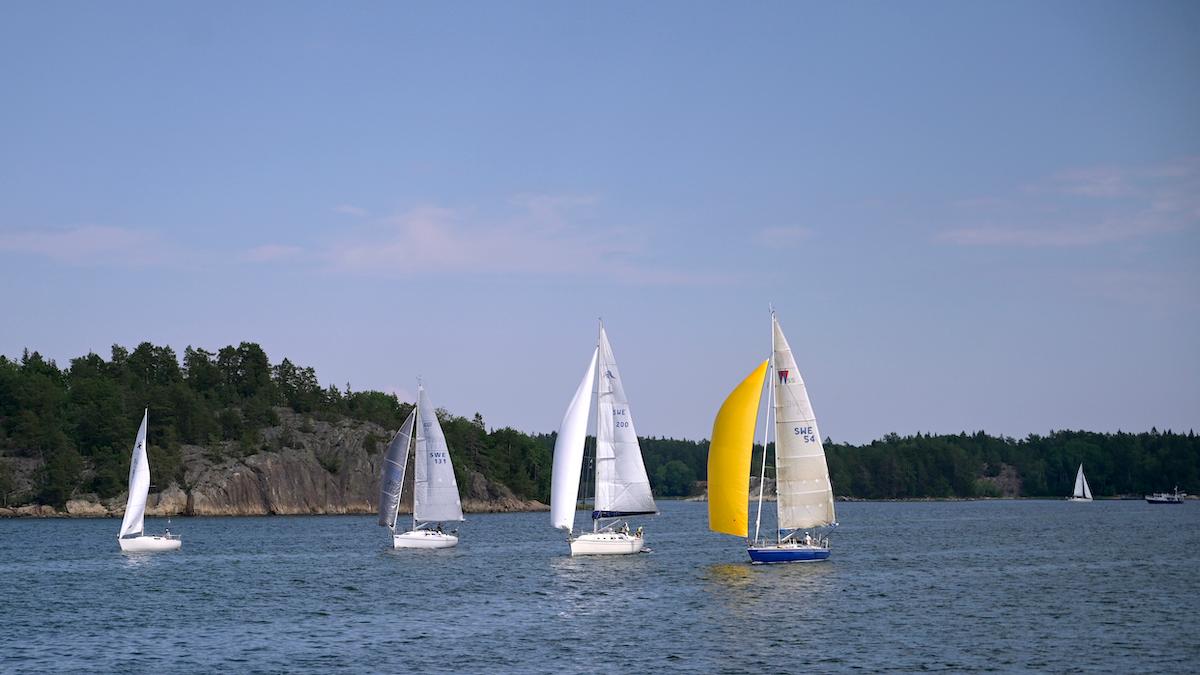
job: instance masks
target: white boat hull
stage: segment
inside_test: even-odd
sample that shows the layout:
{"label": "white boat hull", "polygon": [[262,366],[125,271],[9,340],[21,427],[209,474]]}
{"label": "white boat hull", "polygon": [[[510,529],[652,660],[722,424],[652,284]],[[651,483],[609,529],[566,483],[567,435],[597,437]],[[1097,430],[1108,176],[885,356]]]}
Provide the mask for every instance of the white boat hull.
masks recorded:
{"label": "white boat hull", "polygon": [[1093,500],[1092,498],[1080,497],[1069,497],[1066,501],[1073,502],[1092,502]]}
{"label": "white boat hull", "polygon": [[641,552],[644,546],[644,538],[638,535],[619,532],[584,533],[570,540],[571,555],[616,555],[631,554]]}
{"label": "white boat hull", "polygon": [[393,549],[407,548],[416,549],[435,549],[456,547],[460,539],[455,535],[424,529],[420,529],[393,535]]}
{"label": "white boat hull", "polygon": [[120,547],[123,552],[157,552],[177,550],[181,548],[181,539],[176,536],[167,535],[163,536],[144,535],[136,537],[118,539]]}

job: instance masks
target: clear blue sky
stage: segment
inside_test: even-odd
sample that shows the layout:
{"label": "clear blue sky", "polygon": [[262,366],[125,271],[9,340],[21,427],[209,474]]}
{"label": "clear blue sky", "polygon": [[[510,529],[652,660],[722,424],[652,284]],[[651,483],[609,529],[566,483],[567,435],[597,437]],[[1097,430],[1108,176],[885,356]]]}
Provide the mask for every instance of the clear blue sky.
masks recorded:
{"label": "clear blue sky", "polygon": [[823,435],[859,442],[896,432],[976,430],[1019,436],[1059,429],[1200,428],[1200,3],[1193,2],[528,3],[6,3],[0,10],[0,352],[15,357],[26,346],[58,360],[138,342],[215,348],[247,339],[317,370],[322,382],[410,394],[420,374],[438,406],[531,432],[555,429],[596,341],[596,317],[604,316],[641,434],[704,438],[723,397],[769,350],[768,303],[775,303],[808,383]]}

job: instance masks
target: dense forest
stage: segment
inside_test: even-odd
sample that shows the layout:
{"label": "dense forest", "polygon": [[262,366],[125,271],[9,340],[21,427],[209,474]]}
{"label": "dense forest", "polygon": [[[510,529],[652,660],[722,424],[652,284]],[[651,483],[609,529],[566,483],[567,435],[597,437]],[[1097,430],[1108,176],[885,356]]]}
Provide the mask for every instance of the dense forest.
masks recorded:
{"label": "dense forest", "polygon": [[[373,422],[389,430],[397,429],[412,406],[389,394],[321,386],[314,370],[283,359],[273,366],[259,344],[245,343],[212,352],[188,346],[181,361],[172,348],[143,343],[133,350],[114,345],[108,361],[93,353],[72,360],[66,369],[27,350],[18,361],[0,355],[0,456],[37,458],[40,467],[33,492],[17,495],[8,465],[0,461],[0,502],[32,501],[59,506],[75,494],[117,495],[125,489],[130,447],[143,407],[151,408],[150,453],[158,481],[186,480],[180,445],[197,445],[245,455],[276,449],[263,440],[262,429],[280,424],[277,409],[287,407],[310,418],[329,421],[347,418]],[[998,496],[1005,492],[1025,496],[1062,496],[1070,490],[1078,463],[1084,463],[1093,492],[1098,496],[1133,495],[1179,487],[1194,492],[1200,485],[1200,442],[1191,430],[1184,434],[1153,430],[1142,433],[1058,431],[1016,439],[977,434],[889,436],[862,446],[825,441],[834,493],[858,499]],[[471,469],[504,484],[520,497],[548,501],[554,434],[528,434],[509,428],[487,429],[479,412],[469,419],[438,410],[460,481]],[[681,496],[692,494],[706,477],[707,442],[643,437],[643,455],[656,495]],[[753,462],[758,467],[762,448],[757,447]]]}

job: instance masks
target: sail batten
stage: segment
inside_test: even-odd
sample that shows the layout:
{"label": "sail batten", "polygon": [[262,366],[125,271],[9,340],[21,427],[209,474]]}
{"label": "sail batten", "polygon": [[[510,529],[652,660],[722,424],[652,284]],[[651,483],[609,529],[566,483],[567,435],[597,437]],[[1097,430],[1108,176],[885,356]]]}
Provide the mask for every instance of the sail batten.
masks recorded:
{"label": "sail batten", "polygon": [[403,482],[405,477],[417,409],[414,407],[390,443],[385,456],[379,502],[379,525],[394,528],[402,495]]}
{"label": "sail batten", "polygon": [[765,360],[730,393],[721,407],[714,422],[708,457],[708,505],[710,530],[745,537],[748,533],[749,471],[759,404],[769,362]]}
{"label": "sail batten", "polygon": [[555,444],[552,469],[551,502],[551,520],[554,527],[571,531],[573,528],[581,473],[587,422],[599,350],[598,346],[594,351],[587,368],[561,422]]}
{"label": "sail batten", "polygon": [[435,411],[423,387],[419,387],[416,424],[417,442],[414,457],[415,468],[414,483],[414,519],[420,522],[462,521],[463,517],[458,489],[447,445]]}
{"label": "sail batten", "polygon": [[146,448],[147,436],[148,410],[146,410],[136,436],[131,458],[129,480],[129,491],[121,528],[118,538],[130,535],[141,535],[144,530],[144,518],[150,483],[150,474]]}

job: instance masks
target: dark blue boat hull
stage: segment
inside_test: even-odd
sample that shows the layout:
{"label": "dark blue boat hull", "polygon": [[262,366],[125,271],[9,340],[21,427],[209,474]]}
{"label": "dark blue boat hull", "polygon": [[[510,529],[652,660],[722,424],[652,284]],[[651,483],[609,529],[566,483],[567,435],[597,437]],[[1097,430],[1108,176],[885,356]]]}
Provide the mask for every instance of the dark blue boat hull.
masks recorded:
{"label": "dark blue boat hull", "polygon": [[784,548],[769,547],[757,548],[752,547],[747,549],[753,564],[761,564],[790,563],[799,562],[816,562],[828,559],[831,551],[827,548],[808,547]]}

